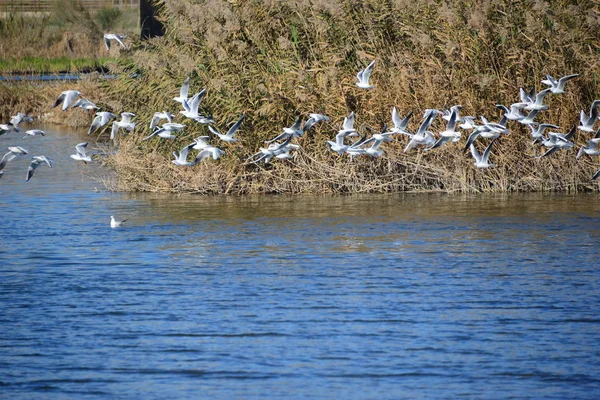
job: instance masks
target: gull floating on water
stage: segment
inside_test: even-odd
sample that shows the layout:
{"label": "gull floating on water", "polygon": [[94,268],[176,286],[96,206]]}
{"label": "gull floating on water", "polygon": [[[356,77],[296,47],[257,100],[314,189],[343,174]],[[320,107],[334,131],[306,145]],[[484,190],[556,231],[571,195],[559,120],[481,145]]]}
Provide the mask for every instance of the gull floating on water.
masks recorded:
{"label": "gull floating on water", "polygon": [[59,104],[63,103],[61,108],[63,111],[67,110],[67,109],[71,104],[80,94],[80,92],[76,90],[68,90],[61,92],[61,93],[57,98],[51,108],[56,108]]}
{"label": "gull floating on water", "polygon": [[40,156],[34,156],[28,168],[27,174],[26,177],[26,181],[29,181],[32,177],[34,173],[37,168],[41,163],[46,163],[51,169],[53,165],[53,161],[43,155]]}
{"label": "gull floating on water", "polygon": [[125,112],[121,114],[121,120],[113,122],[111,131],[110,140],[114,139],[118,130],[122,128],[130,132],[135,128],[135,123],[131,122],[131,119],[136,115],[133,113]]}
{"label": "gull floating on water", "polygon": [[551,93],[558,94],[564,93],[564,87],[567,81],[579,76],[579,74],[571,74],[573,75],[568,75],[561,78],[557,81],[551,76],[547,74],[546,79],[541,81],[544,84],[550,86]]}
{"label": "gull floating on water", "polygon": [[25,138],[29,136],[34,136],[38,135],[45,136],[45,132],[42,130],[36,129],[32,129],[34,130],[28,130],[25,132],[25,136],[22,138]]}
{"label": "gull floating on water", "polygon": [[188,76],[185,80],[180,89],[180,95],[177,97],[173,98],[173,100],[182,104],[188,100],[188,96],[190,81],[190,77]]}
{"label": "gull floating on water", "polygon": [[117,42],[123,49],[127,48],[123,42],[122,39],[126,38],[126,36],[124,35],[115,34],[109,33],[107,33],[103,35],[105,45],[107,50],[110,50],[111,42],[113,40]]}
{"label": "gull floating on water", "polygon": [[87,155],[86,152],[86,148],[88,144],[88,142],[83,142],[81,143],[80,143],[75,146],[76,152],[76,154],[70,155],[71,158],[75,160],[82,161],[87,164],[87,162],[91,162],[92,160],[91,156]]}
{"label": "gull floating on water", "polygon": [[484,151],[481,156],[473,143],[469,145],[471,153],[475,160],[474,164],[477,168],[481,168],[483,169],[488,168],[492,168],[495,166],[493,163],[489,163],[489,158],[492,146],[496,141],[498,139],[493,139]]}
{"label": "gull floating on water", "polygon": [[375,87],[369,83],[369,80],[373,70],[375,64],[375,60],[373,60],[365,69],[358,72],[356,85],[360,88],[367,89],[371,89]]}
{"label": "gull floating on water", "polygon": [[242,123],[245,117],[243,113],[239,120],[232,125],[226,134],[222,134],[216,129],[211,126],[208,127],[211,133],[217,136],[222,140],[228,143],[235,143],[238,139],[233,137],[238,130]]}
{"label": "gull floating on water", "polygon": [[109,112],[97,112],[95,117],[88,131],[88,135],[107,124],[110,120],[111,119],[116,117],[117,115],[114,114]]}
{"label": "gull floating on water", "polygon": [[124,222],[128,221],[126,220],[128,219],[120,220],[116,220],[114,216],[110,216],[111,220],[110,224],[111,228],[117,228],[122,226]]}

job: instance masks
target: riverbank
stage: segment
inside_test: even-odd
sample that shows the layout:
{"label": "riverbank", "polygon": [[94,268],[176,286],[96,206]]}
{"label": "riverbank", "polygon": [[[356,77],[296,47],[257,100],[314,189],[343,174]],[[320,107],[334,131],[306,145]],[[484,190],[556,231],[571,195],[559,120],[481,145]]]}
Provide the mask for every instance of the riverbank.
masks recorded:
{"label": "riverbank", "polygon": [[[550,109],[540,112],[535,122],[556,124],[565,133],[578,123],[580,110],[588,110],[593,100],[600,98],[600,89],[595,73],[600,66],[600,24],[586,17],[587,7],[565,6],[559,1],[535,4],[505,1],[492,4],[400,3],[372,0],[357,4],[340,1],[317,4],[298,2],[275,10],[266,2],[213,2],[209,5],[164,0],[161,18],[167,23],[166,36],[138,44],[130,53],[128,60],[112,69],[120,78],[102,87],[102,95],[89,100],[104,101],[103,108],[118,113],[126,111],[136,113],[136,131],[117,138],[119,150],[109,162],[119,180],[116,189],[130,191],[186,192],[208,194],[397,192],[402,191],[489,192],[528,191],[576,191],[597,189],[591,178],[600,165],[597,159],[586,156],[575,160],[575,150],[562,151],[538,160],[544,149],[532,145],[529,127],[510,121],[508,127],[510,134],[500,138],[494,146],[489,160],[497,166],[488,170],[475,169],[472,156],[463,150],[468,132],[463,132],[461,140],[431,151],[402,152],[409,138],[400,135],[380,147],[385,153],[379,158],[341,156],[329,150],[326,142],[333,139],[350,110],[356,114],[356,129],[367,135],[367,126],[377,130],[385,123],[390,124],[392,107],[397,107],[401,115],[415,113],[408,130],[415,132],[426,108],[446,109],[457,104],[462,105],[461,115],[485,116],[490,121],[499,121],[503,113],[493,105],[519,102],[519,88],[542,90],[545,74],[559,76],[576,73],[581,75],[568,83],[566,93],[545,98]],[[217,129],[224,130],[242,114],[246,115],[234,145],[210,140],[226,152],[220,160],[206,160],[191,169],[172,164],[172,152],[209,133],[207,127],[180,117],[180,105],[173,100],[186,76],[190,76],[190,96],[204,88],[208,89],[200,110],[213,115]],[[331,116],[331,122],[321,123],[295,142],[301,146],[292,160],[274,160],[272,165],[247,164],[247,159],[301,115],[306,120],[313,111]],[[149,132],[148,123],[154,113],[164,110],[177,115],[176,121],[188,125],[174,141],[155,139],[141,141]],[[376,59],[372,82],[376,88],[364,91],[354,85],[356,73]],[[576,133],[575,149],[586,143],[592,134]],[[445,129],[445,121],[438,118],[430,130],[437,134]],[[488,142],[477,142],[480,152]]]}

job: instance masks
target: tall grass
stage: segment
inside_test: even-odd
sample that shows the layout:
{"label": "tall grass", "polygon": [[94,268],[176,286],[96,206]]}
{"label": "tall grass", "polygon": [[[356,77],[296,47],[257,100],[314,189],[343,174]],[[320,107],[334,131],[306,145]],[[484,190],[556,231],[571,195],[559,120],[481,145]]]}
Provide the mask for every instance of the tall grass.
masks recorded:
{"label": "tall grass", "polygon": [[[594,1],[450,1],[367,0],[359,2],[342,0],[302,0],[293,2],[266,0],[227,1],[223,0],[162,0],[159,4],[167,35],[141,44],[128,64],[122,64],[121,72],[139,72],[138,80],[125,74],[109,89],[112,96],[121,100],[123,108],[137,113],[139,121],[147,121],[156,110],[180,111],[177,103],[172,101],[186,75],[192,76],[191,91],[208,88],[203,107],[213,113],[219,128],[237,119],[242,112],[248,115],[239,134],[240,144],[224,147],[228,155],[216,162],[205,162],[191,169],[172,166],[170,154],[207,130],[192,122],[179,140],[140,142],[147,128],[140,122],[134,134],[122,138],[119,152],[111,161],[119,177],[119,188],[126,190],[189,191],[203,193],[299,193],[380,192],[410,190],[467,191],[583,190],[592,186],[589,180],[597,165],[590,157],[575,162],[574,151],[562,151],[545,159],[533,159],[541,150],[531,147],[528,129],[511,123],[511,133],[496,144],[491,157],[497,168],[485,171],[475,170],[472,158],[456,145],[448,145],[436,151],[403,154],[404,136],[384,146],[385,154],[379,160],[341,157],[329,151],[324,142],[332,138],[350,110],[355,111],[358,125],[379,127],[390,120],[391,107],[396,106],[403,115],[412,110],[417,116],[427,108],[447,108],[455,104],[463,104],[463,115],[484,115],[494,121],[502,116],[493,104],[517,102],[519,87],[542,89],[540,82],[547,73],[556,76],[573,73],[582,75],[569,83],[565,94],[549,96],[550,109],[539,114],[538,121],[558,124],[565,132],[578,121],[578,112],[600,96],[597,73],[600,69],[600,21],[589,12],[596,6]],[[332,123],[324,124],[297,141],[302,147],[294,161],[275,161],[270,168],[242,163],[245,159],[299,116],[312,112],[322,112],[332,117]],[[368,92],[354,87],[355,74],[372,60],[378,60],[372,78],[376,88]],[[588,139],[579,132],[576,138],[579,145]],[[416,116],[409,127],[415,128],[419,122]],[[442,129],[440,121],[433,129]]]}

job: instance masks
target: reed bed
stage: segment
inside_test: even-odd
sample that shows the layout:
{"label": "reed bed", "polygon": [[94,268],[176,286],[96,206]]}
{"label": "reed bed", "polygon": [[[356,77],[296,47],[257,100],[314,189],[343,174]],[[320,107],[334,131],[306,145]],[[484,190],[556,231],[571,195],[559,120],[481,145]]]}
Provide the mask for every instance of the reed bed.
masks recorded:
{"label": "reed bed", "polygon": [[[162,0],[158,4],[167,35],[140,44],[127,61],[115,66],[121,77],[107,87],[107,97],[117,99],[122,107],[111,111],[135,111],[139,125],[133,133],[118,138],[119,151],[108,161],[117,173],[116,190],[182,192],[209,194],[395,192],[401,191],[488,192],[525,191],[579,191],[597,187],[589,180],[600,164],[589,156],[576,161],[574,151],[562,151],[543,159],[535,159],[543,150],[532,146],[528,128],[510,122],[510,134],[501,138],[492,151],[491,160],[497,167],[490,170],[475,170],[472,157],[462,149],[465,139],[433,151],[402,153],[407,137],[398,137],[382,146],[385,155],[377,159],[361,157],[351,160],[328,151],[325,141],[334,137],[344,117],[351,111],[356,112],[356,127],[370,126],[377,129],[390,120],[391,107],[396,106],[401,114],[416,113],[408,128],[417,129],[421,113],[428,108],[447,108],[458,103],[464,106],[461,115],[483,115],[496,122],[502,115],[493,105],[517,103],[519,87],[542,89],[541,80],[547,75],[582,74],[567,85],[567,94],[547,96],[551,108],[538,114],[537,121],[558,124],[565,133],[578,121],[579,112],[600,97],[598,79],[600,60],[600,20],[589,12],[597,8],[594,1],[437,1],[367,0],[359,2],[340,0],[303,0],[292,2],[273,0],[217,0],[189,1]],[[164,110],[179,113],[180,105],[172,101],[186,76],[191,76],[191,94],[207,87],[201,108],[213,115],[220,130],[246,113],[237,144],[220,146],[228,153],[218,161],[207,160],[192,168],[173,166],[171,153],[207,131],[205,126],[186,121],[187,127],[175,141],[140,140],[149,133],[147,123],[154,112]],[[299,116],[313,112],[328,114],[333,121],[321,124],[296,142],[302,146],[293,161],[275,160],[271,166],[248,164],[244,161]],[[371,81],[377,86],[371,91],[354,87],[356,73],[372,60],[378,60]],[[590,138],[579,131],[576,136],[577,147]],[[444,130],[440,118],[432,129]]]}

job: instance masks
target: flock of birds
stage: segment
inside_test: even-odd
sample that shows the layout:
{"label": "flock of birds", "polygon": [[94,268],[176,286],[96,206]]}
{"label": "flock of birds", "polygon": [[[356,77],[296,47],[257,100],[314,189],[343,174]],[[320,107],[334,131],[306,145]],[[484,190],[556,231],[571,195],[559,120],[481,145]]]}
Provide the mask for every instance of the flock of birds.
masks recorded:
{"label": "flock of birds", "polygon": [[[580,111],[580,125],[572,127],[566,134],[552,131],[561,129],[555,124],[535,122],[539,113],[550,108],[543,100],[550,94],[564,94],[566,82],[579,76],[573,73],[557,80],[549,76],[541,82],[549,87],[538,92],[520,89],[520,101],[507,106],[496,104],[504,113],[499,122],[491,122],[482,116],[478,124],[473,116],[460,116],[462,106],[456,105],[446,110],[426,109],[416,132],[408,131],[408,124],[413,112],[402,118],[394,106],[391,116],[393,126],[388,130],[387,123],[379,133],[366,126],[371,135],[364,134],[360,135],[355,127],[355,115],[353,111],[345,118],[333,141],[327,141],[330,150],[339,154],[346,154],[353,158],[359,156],[379,157],[383,155],[382,145],[393,140],[393,135],[404,135],[409,138],[403,153],[421,147],[427,152],[460,140],[463,131],[470,131],[463,150],[470,150],[476,168],[490,168],[495,166],[489,160],[494,143],[509,132],[508,122],[512,121],[529,126],[534,145],[539,144],[546,148],[545,152],[536,158],[546,157],[560,150],[574,148],[573,138],[576,131],[596,133],[577,153],[577,159],[584,154],[593,156],[600,155],[600,129],[594,130],[598,115],[599,100],[594,100],[588,112]],[[235,136],[244,121],[244,113],[224,134],[216,128],[212,116],[199,111],[201,103],[206,94],[206,88],[189,98],[190,80],[188,76],[180,89],[179,96],[172,99],[182,105],[180,113],[184,118],[207,125],[211,136],[201,136],[174,153],[173,164],[190,167],[208,158],[218,159],[226,152],[210,143],[212,137],[227,143],[233,143],[238,140]],[[312,113],[305,123],[300,115],[290,127],[284,127],[281,134],[265,142],[266,146],[248,158],[247,163],[270,163],[274,159],[292,159],[291,152],[300,147],[291,140],[302,136],[318,123],[331,120],[327,115]],[[92,102],[82,97],[78,90],[67,90],[60,93],[52,107],[60,106],[63,111],[74,108],[95,111],[95,115],[87,134],[92,134],[114,119],[110,133],[110,139],[114,139],[121,130],[132,132],[135,128],[134,113],[124,111],[116,121],[117,115],[107,111],[102,111]],[[150,124],[151,134],[141,140],[145,141],[157,137],[161,139],[175,139],[177,133],[185,129],[186,125],[174,122],[175,115],[163,110],[154,114]],[[0,124],[0,135],[21,132],[20,123],[33,121],[33,117],[20,113],[11,117],[9,124]],[[356,86],[363,89],[373,89],[370,79],[375,65],[375,60],[357,74]],[[52,169],[53,161],[42,154],[32,158],[27,171],[26,181],[30,180],[38,167],[45,164]],[[21,146],[11,146],[0,162],[0,178],[5,166],[18,156],[29,153]],[[71,158],[86,163],[92,161],[92,157],[86,153],[87,142],[77,144]],[[439,116],[446,121],[445,129],[436,135],[430,130],[433,122]],[[104,34],[106,49],[110,48],[110,41],[114,40],[124,47],[122,35]],[[38,129],[26,130],[24,138],[31,136],[45,135],[44,131]],[[476,142],[482,139],[490,140],[481,153],[477,148]],[[188,156],[191,150],[198,151],[191,161]],[[593,175],[592,180],[600,177],[600,170]],[[111,225],[120,226],[112,217]],[[353,143],[347,140],[353,137],[359,137]]]}

